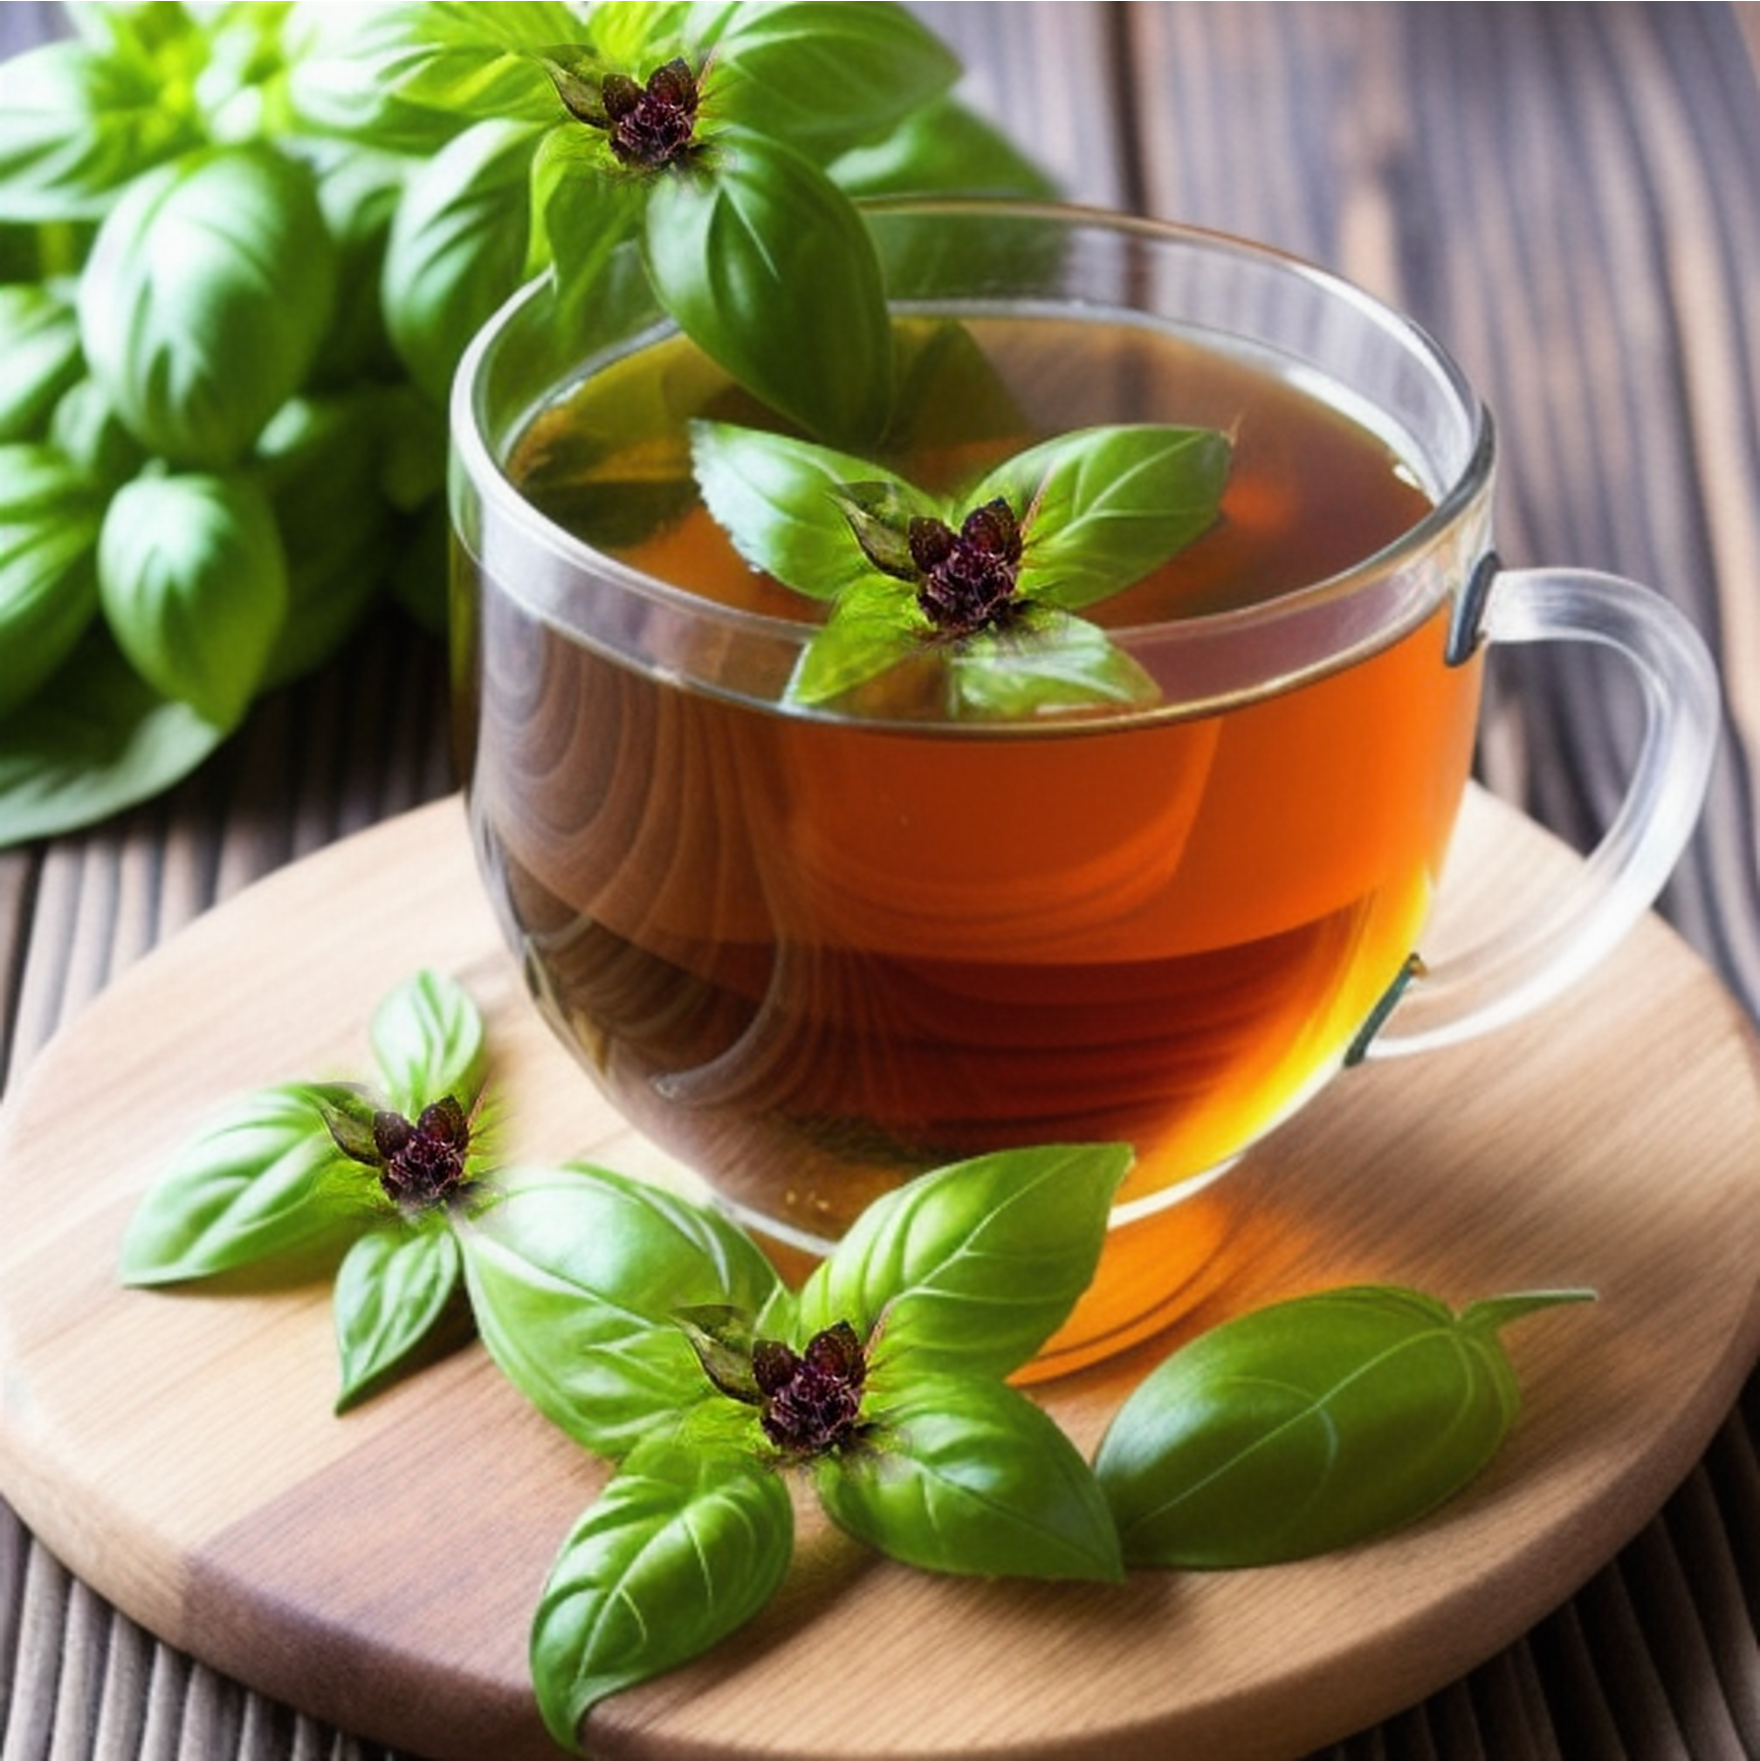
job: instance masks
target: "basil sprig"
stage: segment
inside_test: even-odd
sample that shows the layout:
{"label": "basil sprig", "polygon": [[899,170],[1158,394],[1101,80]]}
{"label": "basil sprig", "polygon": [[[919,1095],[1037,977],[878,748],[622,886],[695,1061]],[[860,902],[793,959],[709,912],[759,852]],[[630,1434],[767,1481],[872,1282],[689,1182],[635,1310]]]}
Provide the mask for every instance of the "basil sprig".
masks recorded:
{"label": "basil sprig", "polygon": [[828,620],[809,642],[787,688],[790,702],[823,705],[911,659],[937,660],[946,711],[956,716],[1020,716],[1096,704],[1149,705],[1159,696],[1154,680],[1078,611],[1139,581],[1207,529],[1216,519],[1232,455],[1227,437],[1209,429],[1147,424],[1100,427],[1070,432],[1020,451],[952,495],[934,494],[863,458],[784,435],[701,420],[692,425],[693,465],[705,503],[746,561],[803,595],[831,603]]}
{"label": "basil sprig", "polygon": [[486,1044],[480,1015],[462,986],[443,974],[424,970],[389,994],[374,1013],[369,1036],[380,1078],[376,1094],[340,1083],[283,1083],[241,1097],[195,1134],[150,1187],[132,1214],[121,1248],[120,1275],[129,1286],[167,1285],[255,1267],[301,1265],[340,1253],[333,1300],[340,1364],[339,1411],[374,1390],[427,1345],[444,1341],[462,1275],[454,1227],[489,1195],[472,1114],[485,1082]]}
{"label": "basil sprig", "polygon": [[[603,1695],[681,1664],[756,1615],[782,1579],[793,1548],[794,1510],[778,1468],[804,1469],[827,1515],[850,1534],[903,1563],[940,1572],[1114,1581],[1123,1575],[1115,1529],[1091,1469],[1052,1418],[1002,1379],[1039,1351],[1093,1275],[1113,1196],[1133,1157],[1124,1146],[1055,1146],[998,1153],[928,1173],[874,1203],[795,1295],[772,1276],[752,1289],[750,1262],[731,1256],[720,1293],[705,1290],[725,1239],[717,1227],[663,1265],[648,1258],[653,1228],[544,1247],[523,1308],[501,1296],[478,1305],[536,1345],[568,1301],[557,1288],[559,1261],[578,1299],[576,1327],[559,1342],[565,1386],[529,1352],[505,1366],[541,1405],[570,1407],[568,1429],[625,1445],[620,1467],[559,1549],[533,1621],[530,1662],[541,1712],[554,1738],[576,1747],[583,1718]],[[556,1217],[553,1191],[537,1190],[544,1221],[512,1222],[533,1189],[516,1186],[463,1237],[475,1278],[488,1241],[518,1236],[539,1245]],[[590,1341],[586,1371],[568,1369],[583,1335],[606,1327],[620,1336],[614,1351]],[[599,1172],[588,1179],[640,1210],[644,1189]],[[683,1222],[675,1200],[645,1189],[664,1230]],[[665,1289],[682,1272],[677,1297],[711,1296],[664,1313]],[[631,1350],[641,1363],[639,1392],[617,1359]]]}
{"label": "basil sprig", "polygon": [[1592,1298],[1584,1289],[1519,1293],[1474,1303],[1457,1315],[1432,1296],[1397,1287],[1369,1284],[1319,1292],[1267,1306],[1224,1323],[1175,1352],[1141,1383],[1115,1417],[1098,1450],[1095,1465],[1131,1564],[1215,1569],[1270,1564],[1342,1548],[1415,1521],[1461,1490],[1490,1462],[1518,1414],[1520,1390],[1498,1332],[1522,1314]]}

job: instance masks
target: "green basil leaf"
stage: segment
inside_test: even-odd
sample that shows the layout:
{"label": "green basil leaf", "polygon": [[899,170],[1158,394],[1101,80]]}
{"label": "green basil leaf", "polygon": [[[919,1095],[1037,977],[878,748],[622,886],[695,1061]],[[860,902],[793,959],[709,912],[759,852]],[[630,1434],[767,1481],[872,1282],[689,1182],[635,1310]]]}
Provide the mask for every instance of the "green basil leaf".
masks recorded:
{"label": "green basil leaf", "polygon": [[260,435],[251,473],[269,498],[286,555],[288,608],[258,689],[263,691],[312,670],[338,650],[378,597],[398,533],[392,507],[379,485],[387,457],[396,452],[408,426],[394,419],[417,400],[367,386],[347,393],[295,398],[284,404]]}
{"label": "green basil leaf", "polygon": [[793,1513],[785,1482],[747,1455],[649,1441],[631,1455],[567,1537],[551,1569],[534,1618],[530,1643],[531,1673],[542,1717],[554,1740],[568,1749],[579,1748],[581,1722],[600,1699],[696,1658],[750,1620],[771,1599],[786,1573],[793,1551]]}
{"label": "green basil leaf", "polygon": [[335,292],[335,255],[307,167],[264,146],[239,146],[192,154],[137,178],[105,220],[78,288],[79,327],[88,364],[124,421],[149,449],[174,463],[220,469],[242,457],[272,413],[300,387],[329,325]]}
{"label": "green basil leaf", "polygon": [[58,450],[44,444],[0,444],[0,652],[6,659],[0,674],[0,722],[30,700],[67,661],[95,616],[98,605],[96,554],[103,502],[84,477]]}
{"label": "green basil leaf", "polygon": [[700,51],[713,43],[712,24],[708,34],[696,28],[692,0],[652,0],[646,4],[631,6],[598,6],[590,14],[590,27],[594,46],[608,68],[644,77],[655,68],[689,50]]}
{"label": "green basil leaf", "polygon": [[137,175],[197,144],[200,134],[197,118],[186,109],[166,103],[163,76],[148,57],[105,53],[83,42],[62,41],[35,48],[0,63],[0,220],[39,221],[99,219]]}
{"label": "green basil leaf", "polygon": [[690,424],[692,466],[705,504],[745,560],[794,590],[820,600],[835,600],[872,571],[855,537],[842,500],[845,487],[862,480],[884,484],[902,500],[938,513],[903,480],[860,458],[799,439],[725,423],[700,420]]}
{"label": "green basil leaf", "polygon": [[876,1370],[862,1408],[876,1428],[872,1442],[815,1464],[815,1482],[826,1511],[840,1527],[894,1559],[923,1569],[965,1575],[1117,1581],[1123,1576],[1117,1535],[1105,1501],[1085,1460],[1052,1419],[1024,1395],[1004,1384],[912,1371],[895,1386]]}
{"label": "green basil leaf", "polygon": [[77,317],[71,303],[58,289],[39,284],[0,286],[0,392],[0,443],[43,439],[56,402],[84,374]]}
{"label": "green basil leaf", "polygon": [[833,701],[867,681],[881,675],[919,651],[928,626],[910,587],[893,580],[871,575],[840,594],[826,622],[803,650],[784,693],[786,702],[809,707]]}
{"label": "green basil leaf", "polygon": [[347,1091],[336,1085],[290,1084],[263,1089],[238,1099],[198,1130],[148,1189],[130,1218],[121,1247],[120,1276],[129,1285],[154,1285],[202,1277],[271,1260],[290,1262],[339,1245],[358,1231],[371,1212],[369,1196],[354,1177],[360,1172],[339,1153],[324,1123],[324,1107],[346,1104]]}
{"label": "green basil leaf", "polygon": [[434,1337],[459,1287],[461,1263],[457,1241],[441,1219],[429,1226],[413,1229],[397,1225],[372,1229],[353,1242],[337,1270],[333,1301],[340,1365],[340,1384],[335,1410],[343,1412],[379,1387]]}
{"label": "green basil leaf", "polygon": [[1054,180],[1019,150],[1010,137],[957,99],[947,96],[918,105],[896,122],[880,140],[849,149],[830,164],[828,173],[843,190],[860,199],[903,194],[950,193],[1047,200],[1058,194]]}
{"label": "green basil leaf", "polygon": [[533,53],[579,33],[580,19],[562,0],[506,0],[491,6],[464,0],[428,0],[348,9],[301,9],[306,34],[296,40],[290,92],[297,112],[319,128],[356,137],[393,150],[432,152],[462,124],[489,119],[541,124],[556,119],[557,103],[551,83]]}
{"label": "green basil leaf", "polygon": [[483,1087],[487,1065],[486,1030],[480,1013],[465,987],[447,974],[425,969],[396,987],[377,1007],[370,1025],[371,1044],[392,1108],[413,1120],[426,1106],[449,1095],[468,1111]]}
{"label": "green basil leaf", "polygon": [[856,142],[878,138],[912,110],[943,94],[960,75],[959,62],[946,46],[903,6],[862,0],[793,0],[772,6],[716,5],[699,9],[689,29],[715,45],[709,77],[714,109],[728,120],[800,145]]}
{"label": "green basil leaf", "polygon": [[382,274],[386,322],[394,345],[414,382],[441,408],[446,405],[455,366],[472,336],[519,284],[526,263],[530,222],[528,194],[532,160],[542,132],[529,123],[486,120],[458,135],[411,175],[392,222]]}
{"label": "green basil leaf", "polygon": [[119,418],[103,388],[93,379],[83,377],[61,396],[52,413],[49,426],[49,442],[93,485],[112,490],[138,473],[147,459],[143,449]]}
{"label": "green basil leaf", "polygon": [[1585,1299],[1585,1291],[1550,1292],[1479,1305],[1458,1319],[1435,1298],[1393,1286],[1350,1286],[1286,1300],[1227,1321],[1180,1348],[1139,1385],[1112,1421],[1095,1465],[1132,1564],[1221,1568],[1288,1561],[1354,1544],[1422,1518],[1469,1483],[1492,1459],[1518,1413],[1519,1388],[1495,1327],[1535,1308]]}
{"label": "green basil leaf", "polygon": [[775,1272],[749,1238],[716,1213],[642,1182],[601,1169],[520,1170],[496,1176],[501,1197],[479,1216],[457,1223],[473,1308],[484,1343],[504,1373],[543,1414],[591,1450],[616,1460],[648,1434],[675,1424],[693,1405],[717,1398],[677,1317],[681,1311],[721,1304],[758,1315],[782,1288]]}
{"label": "green basil leaf", "polygon": [[871,1204],[802,1286],[797,1304],[802,1339],[845,1319],[864,1337],[879,1327],[878,1352],[914,1384],[928,1372],[1003,1376],[1027,1362],[1059,1326],[1093,1277],[1115,1192],[1134,1158],[1127,1145],[1035,1146],[996,1152],[923,1174]]}
{"label": "green basil leaf", "polygon": [[224,728],[237,724],[258,688],[286,615],[288,591],[285,553],[270,505],[260,487],[242,475],[191,474],[138,477],[114,494],[105,515],[98,548],[98,581],[103,610],[116,640],[141,675],[162,693],[186,701],[204,718]]}
{"label": "green basil leaf", "polygon": [[1215,521],[1232,453],[1227,437],[1209,430],[1143,424],[1090,429],[1063,435],[1014,456],[986,476],[969,497],[973,506],[1002,495],[1021,518],[1027,539],[1020,580],[1021,590],[1036,601],[1074,610],[1128,586],[1176,553]]}
{"label": "green basil leaf", "polygon": [[891,399],[891,338],[882,282],[871,241],[852,203],[798,152],[752,131],[729,129],[717,137],[711,166],[664,174],[650,186],[644,237],[645,256],[659,300],[687,334],[759,399],[827,444],[858,449],[871,445],[885,428]]}
{"label": "green basil leaf", "polygon": [[52,689],[40,690],[22,708],[0,722],[0,847],[77,829],[156,796],[194,771],[224,739],[226,730],[177,701],[162,696],[135,673],[99,622],[52,678]]}
{"label": "green basil leaf", "polygon": [[606,168],[604,143],[588,129],[573,124],[554,127],[541,138],[531,163],[531,211],[533,218],[525,272],[532,275],[553,264],[562,294],[564,313],[597,298],[602,275],[616,250],[640,237],[646,196],[641,183],[611,175]]}
{"label": "green basil leaf", "polygon": [[1003,632],[980,632],[946,651],[955,715],[1017,719],[1091,706],[1150,705],[1159,700],[1159,687],[1148,673],[1092,623],[1051,609],[1034,607],[1024,627]]}

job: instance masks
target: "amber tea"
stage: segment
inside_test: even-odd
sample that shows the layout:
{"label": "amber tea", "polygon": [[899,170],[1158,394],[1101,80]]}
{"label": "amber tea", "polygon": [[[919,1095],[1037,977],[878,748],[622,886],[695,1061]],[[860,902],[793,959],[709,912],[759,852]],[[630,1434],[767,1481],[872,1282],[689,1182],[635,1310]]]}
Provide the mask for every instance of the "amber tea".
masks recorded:
{"label": "amber tea", "polygon": [[[632,1122],[713,1179],[722,1196],[771,1233],[825,1242],[900,1176],[988,1148],[1033,1142],[1127,1140],[1139,1155],[1124,1201],[1151,1200],[1227,1162],[1332,1071],[1408,958],[1432,900],[1473,739],[1478,670],[1444,665],[1445,607],[1328,676],[1206,712],[1000,730],[791,714],[627,663],[534,608],[528,584],[484,571],[476,583],[471,809],[498,901],[543,1005]],[[1236,454],[1218,525],[1151,578],[1092,612],[1115,627],[1229,612],[1344,572],[1407,533],[1431,503],[1384,441],[1264,364],[1145,327],[1024,317],[965,326],[1026,425],[906,461],[923,475],[1072,425],[1153,418],[1226,428]],[[597,443],[632,405],[682,421],[722,396],[717,376],[675,341],[587,382],[532,421],[507,467],[532,505],[679,590],[777,618],[812,619],[820,607],[750,572],[699,504],[685,502],[666,445],[650,432],[620,455]],[[651,531],[631,533],[631,513],[658,507]]]}

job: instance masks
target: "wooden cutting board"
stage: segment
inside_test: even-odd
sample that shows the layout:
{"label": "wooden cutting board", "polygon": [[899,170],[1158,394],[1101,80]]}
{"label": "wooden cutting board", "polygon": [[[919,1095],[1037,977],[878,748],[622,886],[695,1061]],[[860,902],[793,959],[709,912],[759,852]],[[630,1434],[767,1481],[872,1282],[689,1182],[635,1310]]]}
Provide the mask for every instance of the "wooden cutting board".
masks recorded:
{"label": "wooden cutting board", "polygon": [[[1249,1761],[1298,1756],[1424,1696],[1507,1643],[1565,1597],[1646,1520],[1692,1465],[1735,1397],[1760,1340],[1760,1057],[1745,1020],[1694,955],[1651,920],[1568,1000],[1467,1048],[1355,1070],[1197,1202],[1189,1226],[1219,1240],[1210,1295],[1171,1336],[1035,1391],[1084,1447],[1171,1340],[1271,1296],[1352,1279],[1404,1281],[1457,1303],[1522,1286],[1590,1284],[1600,1302],[1528,1318],[1507,1335],[1527,1397],[1520,1425],[1486,1477],[1428,1523],[1390,1540],[1304,1564],[1222,1575],[1142,1573],[1116,1588],[943,1580],[881,1562],[826,1526],[803,1498],[799,1555],[778,1600],[745,1632],[699,1663],[607,1702],[589,1722],[596,1753],[615,1758],[1040,1756]],[[424,964],[461,976],[488,1014],[512,1155],[550,1160],[583,1153],[628,1172],[660,1171],[660,1157],[622,1126],[529,1011],[475,882],[461,804],[451,799],[349,840],[274,876],[201,920],[128,972],[35,1061],[0,1119],[0,1490],[72,1569],[138,1621],[223,1672],[347,1729],[441,1761],[550,1755],[525,1680],[527,1622],[553,1553],[605,1473],[531,1412],[471,1346],[339,1420],[327,1285],[292,1282],[130,1293],[115,1284],[116,1246],[136,1198],[213,1103],[269,1081],[368,1072],[365,1021],[382,994]],[[1457,929],[1576,861],[1526,820],[1474,793],[1450,878],[1448,914]]]}

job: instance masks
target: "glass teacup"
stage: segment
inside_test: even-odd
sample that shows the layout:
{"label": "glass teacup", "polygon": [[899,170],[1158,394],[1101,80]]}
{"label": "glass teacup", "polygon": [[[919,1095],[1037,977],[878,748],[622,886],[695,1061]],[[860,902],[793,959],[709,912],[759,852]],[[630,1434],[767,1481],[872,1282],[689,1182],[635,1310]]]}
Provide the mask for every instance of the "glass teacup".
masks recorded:
{"label": "glass teacup", "polygon": [[[692,496],[683,423],[738,405],[726,379],[669,330],[634,269],[564,324],[546,285],[526,288],[487,326],[460,369],[453,411],[458,732],[475,846],[500,921],[540,1008],[625,1115],[778,1250],[822,1251],[875,1196],[921,1170],[1013,1144],[1124,1140],[1137,1152],[1095,1288],[1056,1346],[1069,1363],[1115,1348],[1158,1322],[1206,1241],[1177,1242],[1183,1204],[1355,1059],[1454,1043],[1538,1007],[1590,968],[1653,902],[1698,817],[1716,736],[1716,680],[1700,642],[1664,599],[1628,582],[1580,571],[1504,571],[1492,547],[1492,424],[1461,372],[1423,332],[1358,289],[1269,249],[1173,226],[1063,208],[940,202],[871,209],[903,351],[953,362],[918,426],[916,464],[944,472],[998,445],[1101,422],[1196,422],[1228,431],[1236,457],[1218,525],[1155,577],[1099,608],[1111,638],[1157,682],[1157,702],[999,720],[950,718],[932,690],[880,692],[804,709],[786,691],[820,608],[748,573]],[[1559,638],[1614,648],[1640,676],[1648,721],[1627,801],[1573,887],[1535,905],[1521,931],[1432,969],[1419,956],[1472,763],[1485,646]]]}

